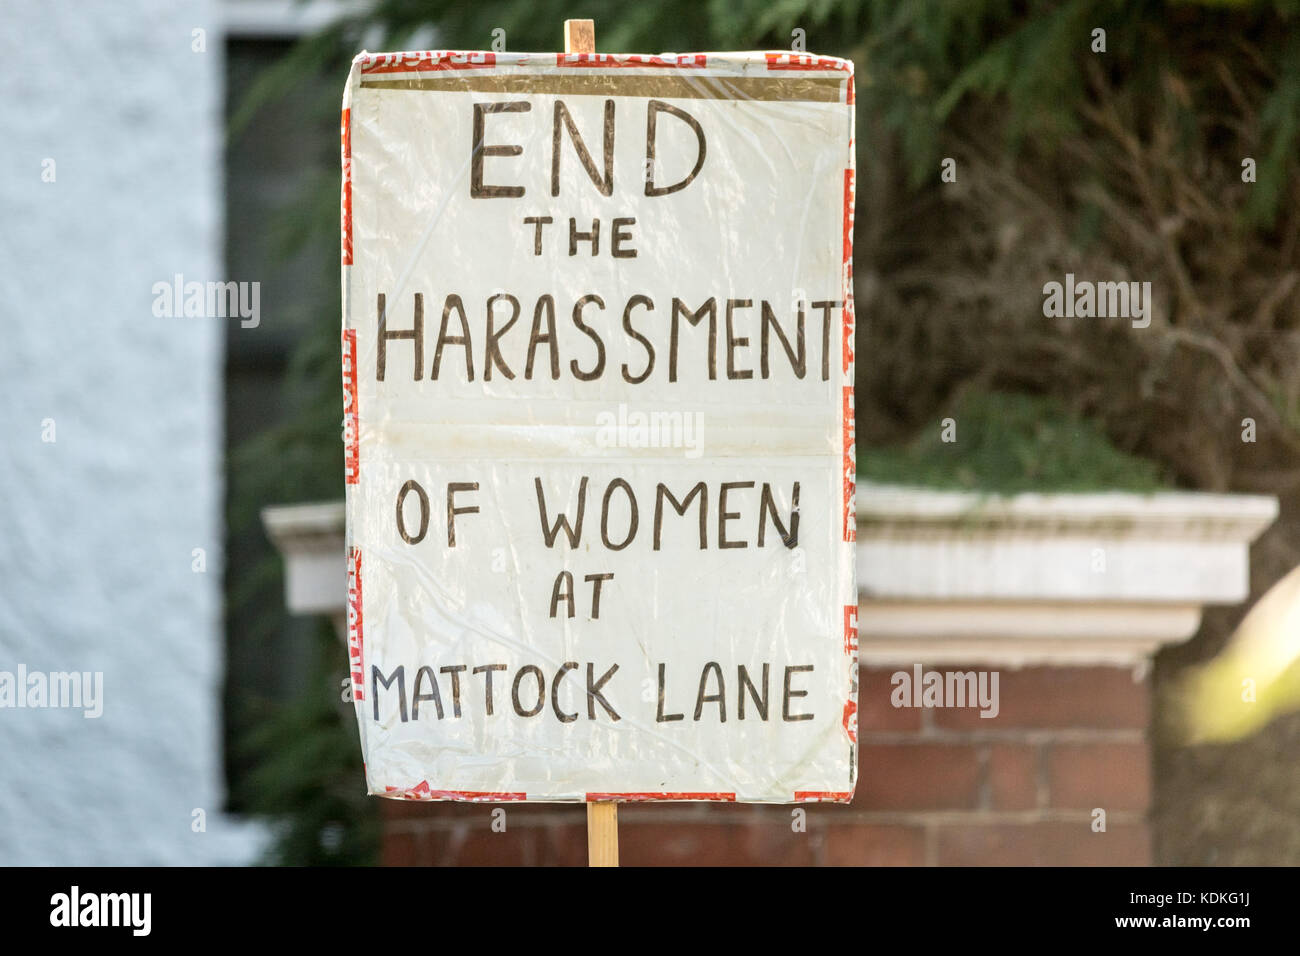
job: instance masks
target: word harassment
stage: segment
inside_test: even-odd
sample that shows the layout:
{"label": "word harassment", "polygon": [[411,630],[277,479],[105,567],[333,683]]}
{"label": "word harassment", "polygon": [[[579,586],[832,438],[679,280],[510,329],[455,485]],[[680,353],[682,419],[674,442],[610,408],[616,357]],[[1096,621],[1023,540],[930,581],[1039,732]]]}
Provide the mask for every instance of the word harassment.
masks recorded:
{"label": "word harassment", "polygon": [[[382,383],[389,374],[411,375],[414,381],[439,379],[451,375],[463,375],[465,381],[566,376],[585,382],[616,374],[629,384],[640,384],[655,377],[676,383],[683,371],[685,348],[697,353],[688,361],[702,363],[709,380],[766,380],[780,373],[801,380],[812,374],[827,382],[831,376],[832,328],[839,328],[841,300],[799,301],[777,305],[762,299],[710,297],[695,305],[673,296],[669,302],[657,302],[648,295],[634,294],[620,305],[593,293],[581,296],[566,310],[569,324],[557,323],[557,298],[544,293],[530,305],[531,322],[524,321],[525,303],[508,291],[489,295],[481,308],[481,321],[470,322],[463,297],[452,292],[444,297],[435,333],[426,317],[425,294],[415,292],[410,316],[400,327],[388,313],[386,294],[377,295],[378,344],[375,378]],[[610,335],[623,336],[636,351],[636,359],[612,368],[606,353]],[[398,341],[412,344],[401,357],[400,368],[396,365]],[[471,325],[483,330],[480,338],[471,331]],[[809,351],[817,351],[810,369]]]}

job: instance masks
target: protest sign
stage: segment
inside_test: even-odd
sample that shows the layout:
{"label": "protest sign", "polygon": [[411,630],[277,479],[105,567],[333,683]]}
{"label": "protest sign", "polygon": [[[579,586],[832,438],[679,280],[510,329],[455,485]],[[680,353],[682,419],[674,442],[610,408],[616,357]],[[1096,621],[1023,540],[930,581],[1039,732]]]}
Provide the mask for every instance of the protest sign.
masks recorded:
{"label": "protest sign", "polygon": [[848,61],[792,53],[632,55],[426,52],[358,55],[347,83],[343,114],[343,379],[348,558],[348,635],[354,697],[370,793],[415,799],[846,801],[856,778],[856,622],[851,255],[853,203],[853,79]]}

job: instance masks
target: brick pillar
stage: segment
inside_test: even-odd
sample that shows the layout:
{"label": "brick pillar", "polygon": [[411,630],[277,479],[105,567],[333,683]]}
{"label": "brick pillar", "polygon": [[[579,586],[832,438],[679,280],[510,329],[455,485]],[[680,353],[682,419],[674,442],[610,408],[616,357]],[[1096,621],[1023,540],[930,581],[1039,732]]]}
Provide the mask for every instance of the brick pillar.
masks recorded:
{"label": "brick pillar", "polygon": [[[834,837],[845,845],[832,854],[833,862],[855,863],[875,841],[922,843],[924,863],[934,865],[1142,865],[1151,863],[1150,831],[1145,815],[1150,805],[1149,686],[1126,667],[1032,667],[1016,669],[944,664],[935,671],[998,671],[1000,710],[996,717],[982,718],[977,708],[895,708],[891,703],[893,667],[863,668],[859,710],[860,774],[855,800],[835,823]],[[1095,810],[1105,811],[1105,832],[1094,829]]]}

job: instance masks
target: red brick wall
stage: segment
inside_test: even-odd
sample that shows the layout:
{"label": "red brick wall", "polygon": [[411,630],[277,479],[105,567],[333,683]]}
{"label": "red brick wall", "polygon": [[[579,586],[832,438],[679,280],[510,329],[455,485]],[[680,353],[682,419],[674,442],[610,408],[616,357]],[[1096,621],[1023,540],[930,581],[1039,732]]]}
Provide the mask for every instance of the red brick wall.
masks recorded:
{"label": "red brick wall", "polygon": [[[860,773],[855,799],[849,806],[806,804],[806,832],[793,831],[794,807],[696,804],[625,805],[619,810],[621,863],[628,865],[1140,865],[1152,862],[1147,814],[1151,789],[1148,743],[1149,687],[1126,667],[1038,668],[999,669],[1000,712],[996,718],[981,718],[977,710],[895,709],[890,702],[892,668],[862,669],[859,702]],[[492,806],[384,801],[383,862],[390,865],[583,865],[587,861],[584,806],[505,805],[505,833],[492,831]],[[1094,807],[1106,810],[1106,832],[1092,830]],[[945,665],[938,670],[990,670],[986,667]]]}

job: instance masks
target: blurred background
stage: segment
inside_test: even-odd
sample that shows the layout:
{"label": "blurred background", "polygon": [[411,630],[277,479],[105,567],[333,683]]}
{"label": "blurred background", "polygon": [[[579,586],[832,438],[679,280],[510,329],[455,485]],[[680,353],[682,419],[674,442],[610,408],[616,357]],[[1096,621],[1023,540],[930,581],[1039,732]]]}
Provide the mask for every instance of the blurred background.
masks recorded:
{"label": "blurred background", "polygon": [[[960,594],[893,578],[873,590],[873,549],[862,564],[861,784],[853,806],[810,808],[806,832],[791,830],[789,807],[632,807],[623,816],[624,862],[1300,864],[1300,722],[1291,590],[1248,638],[1233,633],[1252,606],[1300,562],[1300,3],[929,0],[500,0],[12,2],[0,41],[3,374],[10,388],[2,435],[10,480],[0,507],[0,671],[102,672],[104,711],[93,720],[74,710],[0,708],[0,863],[584,863],[582,807],[511,808],[508,833],[491,833],[488,807],[398,805],[365,797],[355,719],[340,694],[347,658],[329,614],[293,614],[285,602],[285,562],[262,521],[265,507],[342,500],[339,334],[339,104],[351,56],[363,49],[557,50],[565,18],[593,18],[600,52],[801,49],[851,58],[857,66],[856,411],[864,546],[898,542],[898,515],[1016,495],[977,533],[1035,541],[1039,558],[1078,545],[1086,584],[1053,586],[1030,573],[1020,588]],[[912,661],[1000,669],[1003,717],[980,723],[891,709],[889,674]],[[1044,285],[1064,278],[1151,283],[1151,322],[1044,315]],[[183,280],[257,282],[257,320],[159,313],[157,285]],[[988,622],[955,647],[944,623],[904,647],[890,622],[923,606]],[[1033,608],[1081,622],[1068,642],[1057,625],[1024,624]],[[1155,609],[1182,622],[1142,631]],[[1236,653],[1245,670],[1205,670]],[[955,575],[970,556],[944,549]]]}

